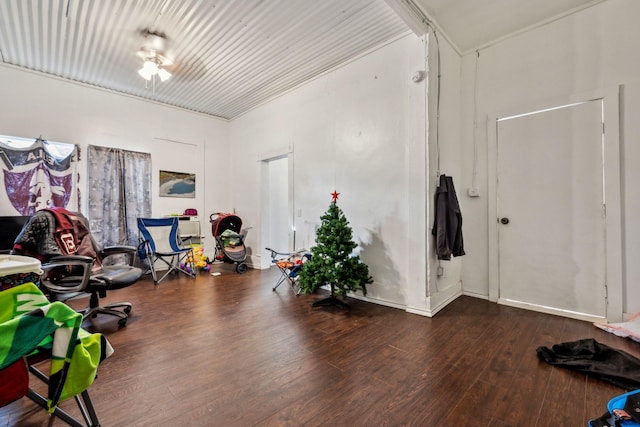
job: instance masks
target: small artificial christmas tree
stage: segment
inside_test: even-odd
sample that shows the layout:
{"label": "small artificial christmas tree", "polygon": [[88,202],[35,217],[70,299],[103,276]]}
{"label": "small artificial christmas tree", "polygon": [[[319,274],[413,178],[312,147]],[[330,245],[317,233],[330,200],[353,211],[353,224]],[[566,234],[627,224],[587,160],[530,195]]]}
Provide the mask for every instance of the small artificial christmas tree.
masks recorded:
{"label": "small artificial christmas tree", "polygon": [[339,193],[333,191],[333,200],[327,211],[321,218],[321,224],[317,231],[316,238],[316,246],[311,248],[312,258],[305,263],[298,276],[300,291],[306,293],[314,293],[320,286],[330,285],[331,295],[327,298],[313,303],[314,306],[327,305],[337,305],[348,309],[348,305],[335,296],[345,296],[348,292],[360,290],[366,295],[366,284],[374,282],[369,274],[368,266],[361,261],[353,252],[357,245],[352,239],[352,231],[343,212],[336,204]]}

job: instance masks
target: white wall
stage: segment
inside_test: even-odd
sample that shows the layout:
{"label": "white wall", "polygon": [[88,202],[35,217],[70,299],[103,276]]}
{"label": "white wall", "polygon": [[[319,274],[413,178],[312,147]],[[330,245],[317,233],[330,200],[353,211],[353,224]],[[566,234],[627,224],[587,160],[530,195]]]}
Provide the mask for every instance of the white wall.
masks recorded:
{"label": "white wall", "polygon": [[[436,80],[435,43],[430,39],[429,80],[416,85],[410,80],[415,71],[425,69],[425,45],[411,34],[310,82],[230,122],[0,65],[0,87],[3,97],[0,118],[0,134],[47,139],[78,144],[82,150],[80,186],[86,196],[86,147],[91,144],[151,152],[154,172],[154,191],[158,185],[157,170],[164,169],[197,173],[197,199],[152,198],[153,215],[163,215],[194,207],[199,210],[209,252],[214,248],[207,219],[211,212],[236,210],[250,230],[247,243],[258,257],[262,248],[260,240],[261,183],[260,160],[292,151],[295,186],[294,209],[302,214],[296,220],[299,247],[313,245],[313,228],[329,205],[332,190],[341,192],[339,203],[350,221],[364,261],[369,265],[375,281],[370,287],[370,299],[431,315],[460,292],[460,277],[465,293],[487,298],[489,291],[487,168],[487,114],[511,108],[621,84],[620,118],[623,231],[624,312],[640,312],[640,194],[634,186],[640,179],[640,145],[635,142],[640,136],[640,79],[638,75],[640,29],[635,21],[640,14],[640,2],[633,0],[611,0],[506,40],[460,58],[440,36],[441,76],[440,116],[436,136],[435,97]],[[436,278],[437,263],[431,253],[432,200],[436,181],[436,145],[442,173],[453,176],[462,209],[466,256],[443,263],[445,276]],[[472,184],[474,159],[478,164],[477,182],[480,198],[469,198],[465,192]],[[425,119],[425,91],[429,90],[429,130]],[[0,206],[0,215],[14,215],[9,206]],[[425,154],[425,140],[428,136],[430,150]]]}
{"label": "white wall", "polygon": [[[452,177],[462,213],[462,230],[464,241],[465,252],[469,254],[469,240],[467,236],[467,223],[469,215],[465,208],[466,185],[462,175],[460,131],[461,99],[460,72],[461,58],[442,36],[437,39],[431,34],[429,40],[429,166],[428,232],[426,241],[430,249],[428,277],[429,276],[429,305],[435,312],[462,293],[461,270],[467,256],[453,258],[449,261],[438,261],[433,250],[434,240],[430,233],[434,220],[434,209],[432,205],[440,174]],[[440,268],[442,275],[437,275]],[[438,86],[441,93],[438,97]]]}
{"label": "white wall", "polygon": [[[212,254],[215,243],[212,238],[208,221],[209,214],[215,211],[228,209],[230,205],[230,190],[227,177],[230,170],[228,159],[229,147],[227,138],[228,122],[207,116],[73,83],[7,66],[0,66],[0,92],[2,96],[2,111],[0,115],[0,134],[31,138],[43,137],[48,140],[78,144],[82,152],[79,166],[80,180],[83,202],[87,201],[86,177],[88,145],[106,146],[151,153],[153,172],[153,185],[152,214],[156,216],[182,212],[187,208],[196,208],[200,214],[207,252]],[[158,197],[159,170],[196,173],[196,199]],[[12,207],[3,205],[0,209],[0,215],[17,215]]]}
{"label": "white wall", "polygon": [[[291,152],[293,171],[298,246],[314,245],[314,228],[329,205],[333,189],[341,193],[339,204],[350,222],[363,260],[368,264],[375,282],[368,287],[370,300],[431,316],[460,292],[460,263],[457,259],[447,264],[445,277],[436,278],[431,235],[433,193],[435,189],[434,150],[427,151],[427,138],[433,146],[434,139],[427,127],[427,92],[436,84],[433,76],[416,84],[411,79],[415,72],[427,70],[425,40],[409,34],[314,80],[230,122],[6,66],[0,66],[0,80],[5,108],[0,118],[0,134],[33,137],[78,144],[85,154],[90,143],[152,153],[154,189],[158,186],[157,171],[165,169],[197,174],[197,199],[152,198],[153,215],[159,216],[193,207],[199,209],[205,236],[205,252],[212,255],[214,244],[207,219],[211,212],[235,210],[250,230],[247,242],[255,258],[261,254],[261,160]],[[442,98],[439,132],[442,172],[455,177],[458,173],[460,96]],[[442,79],[443,92],[459,93],[460,59],[446,43],[441,47],[442,67],[448,70]],[[86,195],[86,160],[83,155],[79,168],[81,176],[80,187]],[[430,119],[435,122],[435,108],[431,102]],[[2,214],[11,215],[10,207],[0,207]]]}
{"label": "white wall", "polygon": [[[260,239],[261,184],[260,160],[292,151],[294,174],[294,211],[302,213],[296,220],[298,246],[311,247],[314,243],[314,226],[320,222],[320,216],[328,209],[334,189],[340,193],[338,203],[349,221],[363,261],[368,264],[375,283],[368,286],[368,297],[381,303],[405,308],[430,315],[426,281],[427,242],[431,241],[427,213],[430,197],[426,191],[425,106],[426,80],[417,84],[410,80],[415,71],[425,70],[425,48],[422,40],[411,34],[310,82],[232,121],[229,134],[234,162],[244,164],[234,183],[234,206],[247,225],[254,227],[247,240],[249,246],[263,249]],[[260,250],[253,249],[254,256],[259,256]]]}
{"label": "white wall", "polygon": [[[475,141],[478,149],[480,199],[463,198],[463,211],[465,215],[465,242],[468,254],[464,259],[462,274],[464,292],[486,297],[489,291],[488,226],[490,219],[487,215],[487,114],[529,104],[537,104],[552,99],[622,85],[620,108],[621,163],[622,175],[623,247],[619,250],[623,258],[624,279],[623,288],[624,311],[631,314],[640,311],[640,240],[640,221],[637,213],[640,209],[640,194],[635,188],[640,179],[640,147],[637,141],[640,136],[640,80],[638,76],[640,60],[637,54],[640,47],[640,30],[636,21],[640,13],[640,2],[633,0],[611,0],[481,50],[477,65],[478,72],[476,78],[476,53],[462,57],[461,79],[462,85],[462,144],[461,161],[464,187],[471,185]],[[474,130],[474,110],[479,127]]]}

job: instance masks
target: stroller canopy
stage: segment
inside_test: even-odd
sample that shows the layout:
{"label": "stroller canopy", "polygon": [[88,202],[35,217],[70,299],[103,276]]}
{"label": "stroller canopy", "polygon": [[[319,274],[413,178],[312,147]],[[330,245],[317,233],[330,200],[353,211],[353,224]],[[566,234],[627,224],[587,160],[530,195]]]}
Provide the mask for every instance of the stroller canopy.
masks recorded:
{"label": "stroller canopy", "polygon": [[212,217],[217,214],[212,214],[211,217],[212,233],[214,237],[219,237],[224,231],[229,230],[239,234],[241,230],[242,224],[241,218],[236,215],[232,214],[219,213],[216,219]]}

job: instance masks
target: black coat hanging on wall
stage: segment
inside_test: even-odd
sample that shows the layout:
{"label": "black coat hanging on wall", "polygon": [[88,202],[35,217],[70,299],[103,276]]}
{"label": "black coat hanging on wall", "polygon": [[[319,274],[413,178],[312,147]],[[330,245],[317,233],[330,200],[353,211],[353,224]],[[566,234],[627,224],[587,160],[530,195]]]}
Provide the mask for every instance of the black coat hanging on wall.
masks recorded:
{"label": "black coat hanging on wall", "polygon": [[455,257],[465,255],[463,246],[462,225],[462,216],[454,186],[452,177],[441,174],[439,184],[436,190],[435,197],[435,215],[432,233],[435,237],[435,248],[438,260],[450,260],[452,255]]}

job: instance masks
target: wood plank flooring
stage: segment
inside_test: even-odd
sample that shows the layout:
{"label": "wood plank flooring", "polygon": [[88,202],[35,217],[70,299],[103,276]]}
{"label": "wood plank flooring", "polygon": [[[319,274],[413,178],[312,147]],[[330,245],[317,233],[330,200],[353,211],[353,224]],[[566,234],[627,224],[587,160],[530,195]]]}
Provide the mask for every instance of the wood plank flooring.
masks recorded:
{"label": "wood plank flooring", "polygon": [[[155,287],[149,277],[128,288],[110,293],[106,301],[130,300],[135,306],[127,327],[118,330],[115,319],[106,316],[84,324],[87,329],[104,332],[116,351],[99,369],[99,376],[90,390],[102,426],[501,426],[587,426],[587,420],[604,414],[608,400],[625,390],[562,368],[553,367],[538,360],[535,348],[590,337],[640,357],[640,344],[603,332],[589,323],[507,307],[469,297],[460,297],[431,319],[349,298],[350,313],[335,309],[311,308],[311,302],[323,295],[297,296],[283,283],[275,293],[271,290],[280,273],[276,270],[249,270],[245,275],[237,275],[229,264],[215,267],[223,274],[215,277],[203,272],[195,279],[172,277]],[[0,426],[44,426],[50,421],[48,415],[25,398],[0,409]],[[60,405],[74,412],[72,401]],[[59,419],[53,419],[52,426],[64,425]]]}

